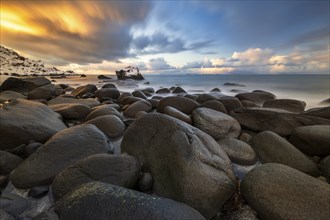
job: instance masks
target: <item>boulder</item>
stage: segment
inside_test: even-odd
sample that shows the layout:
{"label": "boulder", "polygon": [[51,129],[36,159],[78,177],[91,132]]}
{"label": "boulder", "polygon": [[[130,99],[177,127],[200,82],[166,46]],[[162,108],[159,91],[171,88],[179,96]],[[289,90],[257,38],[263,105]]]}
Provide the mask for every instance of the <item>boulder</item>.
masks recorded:
{"label": "boulder", "polygon": [[222,91],[218,88],[213,88],[213,89],[209,91],[211,92],[220,92]]}
{"label": "boulder", "polygon": [[242,100],[241,102],[242,106],[247,108],[260,107],[260,106],[253,102],[246,100]]}
{"label": "boulder", "polygon": [[55,94],[55,85],[51,84],[46,84],[48,85],[41,86],[34,89],[28,93],[28,99],[32,100],[36,100],[41,99],[48,100],[54,96]]}
{"label": "boulder", "polygon": [[291,112],[298,113],[302,112],[305,110],[306,104],[304,101],[291,99],[276,99],[272,100],[269,100],[263,103],[263,107],[266,108],[276,108],[286,110]]}
{"label": "boulder", "polygon": [[96,108],[92,108],[94,109],[87,115],[86,120],[90,120],[100,116],[109,115],[114,115],[123,120],[124,118],[120,112],[111,105],[101,105]]}
{"label": "boulder", "polygon": [[204,94],[206,93],[198,95],[197,99],[195,100],[199,103],[203,103],[210,100],[217,100],[218,98],[212,95],[208,94]]}
{"label": "boulder", "polygon": [[83,184],[90,182],[97,181],[116,185],[121,186],[126,188],[130,188],[134,187],[138,180],[140,176],[140,165],[134,157],[127,155],[96,154],[85,158],[76,162],[75,164],[63,170],[57,175],[52,184],[53,195],[56,201],[57,200],[77,187]]}
{"label": "boulder", "polygon": [[267,101],[270,100],[272,100],[276,98],[276,96],[268,92],[260,91],[261,92],[257,91],[259,92],[250,92],[237,94],[235,97],[242,101],[242,100],[246,100],[251,101],[257,104],[262,104]]}
{"label": "boulder", "polygon": [[237,120],[228,115],[221,112],[206,108],[198,108],[192,112],[192,117],[194,126],[200,129],[205,132],[211,136],[216,140],[226,137],[229,137],[236,138],[240,135],[241,129],[240,125],[237,121]]}
{"label": "boulder", "polygon": [[330,106],[327,107],[313,108],[306,111],[301,114],[305,115],[310,116],[323,118],[330,119]]}
{"label": "boulder", "polygon": [[172,96],[170,97],[166,97],[160,100],[160,101],[157,107],[157,111],[163,113],[166,106],[170,106],[173,107],[186,114],[189,114],[200,105],[195,101],[191,99],[185,97],[179,96]]}
{"label": "boulder", "polygon": [[127,153],[137,158],[142,165],[143,172],[150,172],[153,176],[153,186],[152,191],[158,195],[173,199],[189,205],[202,213],[208,219],[214,216],[221,206],[229,199],[236,189],[236,180],[231,167],[231,163],[225,152],[223,151],[213,138],[196,128],[175,118],[166,115],[154,113],[150,113],[138,119],[126,130],[121,146],[122,152]]}
{"label": "boulder", "polygon": [[330,155],[330,125],[314,125],[312,126],[304,126],[295,128],[292,132],[289,140],[293,145],[306,154],[313,156],[317,155],[318,156],[325,156]]}
{"label": "boulder", "polygon": [[131,118],[135,118],[136,114],[141,111],[143,111],[148,112],[152,110],[152,107],[150,103],[146,101],[137,101],[130,105],[123,113],[125,117]]}
{"label": "boulder", "polygon": [[329,184],[330,182],[330,155],[328,155],[328,156],[321,160],[320,165],[322,173],[323,176],[326,177],[326,178]]}
{"label": "boulder", "polygon": [[125,106],[126,105],[130,105],[138,101],[146,102],[146,100],[138,97],[127,96],[129,97],[126,97],[122,100],[121,105]]}
{"label": "boulder", "polygon": [[217,141],[218,143],[221,147],[226,153],[233,163],[239,164],[242,165],[252,165],[256,163],[258,159],[256,153],[250,145],[242,141],[232,138],[222,138]]}
{"label": "boulder", "polygon": [[60,114],[63,118],[71,120],[77,120],[84,119],[90,112],[91,111],[89,106],[84,104],[74,103],[70,103],[66,104],[57,104],[49,106],[54,110],[52,111],[54,111]]}
{"label": "boulder", "polygon": [[100,102],[93,98],[80,99],[67,97],[59,96],[55,98],[48,101],[48,104],[49,106],[59,104],[64,104],[75,103],[87,105],[91,108],[96,106],[100,105]]}
{"label": "boulder", "polygon": [[65,168],[73,164],[77,161],[81,159],[94,154],[105,153],[109,152],[109,142],[105,135],[93,125],[85,124],[84,125],[80,125],[69,128],[55,134],[42,146],[25,160],[21,165],[16,168],[10,177],[14,185],[18,188],[30,188],[35,186],[51,184],[55,176]]}
{"label": "boulder", "polygon": [[223,97],[218,100],[226,107],[226,108],[229,113],[231,111],[238,108],[242,108],[242,104],[241,104],[240,100],[236,99],[238,98],[230,97]]}
{"label": "boulder", "polygon": [[231,116],[238,120],[242,127],[255,131],[272,131],[282,136],[286,136],[290,135],[293,129],[300,126],[312,125],[321,124],[330,124],[330,120],[309,116],[291,113],[284,110],[275,109],[257,108],[241,108],[230,112]]}
{"label": "boulder", "polygon": [[116,85],[112,83],[107,83],[103,85],[102,88],[102,89],[105,88],[112,88],[117,89]]}
{"label": "boulder", "polygon": [[330,188],[328,184],[290,167],[285,165],[273,163],[268,163],[251,170],[243,180],[241,186],[241,191],[244,198],[251,207],[256,210],[260,218],[260,219],[279,220],[291,220],[310,219],[327,220],[329,217],[330,203]]}
{"label": "boulder", "polygon": [[258,155],[261,162],[264,163],[281,163],[296,169],[300,171],[316,177],[320,175],[320,173],[315,163],[306,156],[289,142],[285,139],[273,132],[269,131],[265,131],[260,133],[253,137],[252,142],[252,146]]}
{"label": "boulder", "polygon": [[31,140],[39,141],[40,142],[44,142],[50,137],[54,134],[66,128],[65,124],[60,120],[60,115],[47,106],[38,102],[31,101],[23,99],[16,99],[11,102],[0,107],[0,113],[1,117],[0,124],[0,150],[9,150],[14,148],[22,144],[28,143]]}
{"label": "boulder", "polygon": [[94,93],[97,89],[98,88],[94,85],[92,84],[88,84],[86,85],[80,86],[75,89],[71,92],[72,95],[76,97],[81,97],[86,94],[89,93],[95,94]]}
{"label": "boulder", "polygon": [[8,90],[8,91],[1,92],[0,95],[0,103],[4,103],[4,102],[13,100],[14,99],[24,99],[28,98],[20,93]]}
{"label": "boulder", "polygon": [[85,122],[85,124],[92,124],[94,125],[99,129],[110,139],[116,139],[122,136],[124,133],[126,127],[124,123],[123,123],[121,119],[114,115],[102,115],[104,116],[99,116],[90,120]]}
{"label": "boulder", "polygon": [[200,106],[203,107],[211,109],[222,112],[226,114],[227,114],[227,110],[225,106],[222,103],[222,102],[215,100],[209,100],[205,102]]}
{"label": "boulder", "polygon": [[142,193],[140,192],[101,182],[90,182],[80,186],[68,194],[55,204],[55,208],[61,220],[70,220],[75,219],[88,220],[111,219],[144,220],[152,220],[156,219],[163,220],[180,220],[185,219],[204,220],[203,216],[192,208],[182,203],[176,202],[172,200]]}
{"label": "boulder", "polygon": [[147,101],[151,104],[152,108],[157,108],[158,104],[159,104],[159,100],[153,99],[147,99]]}
{"label": "boulder", "polygon": [[145,93],[151,94],[155,93],[155,92],[154,88],[150,87],[148,87],[141,90],[144,94]]}
{"label": "boulder", "polygon": [[166,106],[164,110],[164,114],[166,114],[173,117],[185,122],[189,124],[192,124],[192,120],[190,116],[185,114],[182,112],[170,106]]}
{"label": "boulder", "polygon": [[156,92],[157,94],[161,94],[170,93],[171,91],[167,88],[160,88],[162,89],[158,89]]}
{"label": "boulder", "polygon": [[132,95],[135,97],[141,98],[146,100],[147,98],[147,97],[142,91],[138,90],[134,91],[133,90]]}
{"label": "boulder", "polygon": [[119,98],[120,94],[119,90],[114,88],[103,88],[101,89],[100,89],[95,92],[95,96],[101,100],[103,100],[107,98],[115,99],[115,100]]}
{"label": "boulder", "polygon": [[132,94],[128,92],[123,92],[123,94],[122,92],[117,100],[117,103],[122,104],[122,102],[124,99],[124,98],[128,97],[132,97]]}
{"label": "boulder", "polygon": [[174,94],[183,93],[187,93],[184,89],[180,87],[175,87],[177,88],[173,88],[175,89],[171,92]]}
{"label": "boulder", "polygon": [[328,98],[324,100],[319,103],[321,105],[330,105],[330,98]]}
{"label": "boulder", "polygon": [[30,91],[38,87],[51,83],[47,78],[43,77],[33,77],[21,78],[9,77],[1,84],[1,88],[3,91],[8,90],[9,90],[21,93],[25,93]]}
{"label": "boulder", "polygon": [[245,85],[237,83],[225,83],[222,85],[227,86],[232,86],[235,87],[233,86],[238,87],[245,87]]}
{"label": "boulder", "polygon": [[5,151],[1,151],[0,149],[0,175],[7,175],[13,170],[21,163],[23,162],[23,159],[15,155]]}

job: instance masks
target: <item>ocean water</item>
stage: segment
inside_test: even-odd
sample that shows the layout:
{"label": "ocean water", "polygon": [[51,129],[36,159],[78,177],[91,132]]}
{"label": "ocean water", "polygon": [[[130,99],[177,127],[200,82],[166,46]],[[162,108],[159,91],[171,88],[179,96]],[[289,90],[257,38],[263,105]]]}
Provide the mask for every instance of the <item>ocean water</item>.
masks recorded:
{"label": "ocean water", "polygon": [[[252,75],[226,74],[220,75],[182,74],[178,75],[144,74],[146,80],[142,81],[136,81],[132,80],[120,81],[116,80],[116,76],[108,75],[114,79],[107,81],[117,85],[118,89],[121,91],[131,91],[148,87],[152,87],[156,90],[163,87],[180,86],[188,92],[193,94],[206,93],[216,87],[220,88],[223,94],[233,96],[240,92],[247,91],[252,91],[258,89],[271,92],[277,96],[277,98],[283,98],[303,100],[307,103],[307,108],[317,107],[321,101],[330,97],[330,75],[306,75],[289,74],[277,75]],[[87,77],[72,76],[64,79],[56,79],[56,83],[65,83],[75,87],[86,84],[95,84],[98,88],[107,83],[97,79],[97,75],[87,75]],[[224,83],[236,83],[245,85],[244,87],[232,86],[224,86]],[[7,76],[2,75],[0,79],[2,83]],[[144,82],[149,82],[149,85],[145,85]]]}

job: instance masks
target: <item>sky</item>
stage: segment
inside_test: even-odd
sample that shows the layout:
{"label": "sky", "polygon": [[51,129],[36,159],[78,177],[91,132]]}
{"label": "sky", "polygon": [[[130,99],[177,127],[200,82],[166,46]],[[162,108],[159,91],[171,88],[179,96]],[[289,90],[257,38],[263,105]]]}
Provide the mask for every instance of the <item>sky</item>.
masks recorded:
{"label": "sky", "polygon": [[326,0],[301,1],[297,0],[257,1],[149,1],[31,1],[11,1],[1,0],[0,4],[1,44],[34,59],[40,59],[49,65],[72,70],[78,73],[93,74],[112,74],[117,70],[129,65],[138,66],[142,73],[159,73],[163,74],[180,73],[213,74],[236,73],[260,73],[264,74],[297,73],[315,74],[320,73],[329,73],[329,65],[330,1]]}

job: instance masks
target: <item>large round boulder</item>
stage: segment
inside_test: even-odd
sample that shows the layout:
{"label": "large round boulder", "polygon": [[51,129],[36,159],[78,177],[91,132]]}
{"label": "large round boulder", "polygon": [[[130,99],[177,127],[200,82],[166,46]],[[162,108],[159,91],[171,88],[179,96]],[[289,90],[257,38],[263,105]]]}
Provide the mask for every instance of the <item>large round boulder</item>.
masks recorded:
{"label": "large round boulder", "polygon": [[96,154],[85,158],[76,162],[75,164],[61,171],[56,177],[53,182],[52,187],[54,197],[56,200],[62,197],[69,192],[80,185],[90,182],[97,181],[103,182],[120,186],[127,188],[133,188],[141,175],[140,165],[134,157],[127,155]]}
{"label": "large round boulder", "polygon": [[268,92],[260,91],[253,91],[255,92],[240,93],[235,96],[236,97],[240,100],[246,100],[251,101],[257,104],[262,104],[267,101],[270,100],[272,100],[276,98],[276,96]]}
{"label": "large round boulder", "polygon": [[269,131],[265,131],[260,133],[253,137],[252,142],[252,146],[255,150],[259,157],[259,158],[262,163],[280,163],[294,168],[310,175],[319,177],[320,173],[315,163],[306,156],[289,142],[285,139],[273,132]]}
{"label": "large round boulder", "polygon": [[54,96],[55,94],[55,85],[53,84],[46,84],[48,85],[41,86],[34,89],[28,93],[28,99],[33,100],[41,99],[48,100]]}
{"label": "large round boulder", "polygon": [[98,88],[94,85],[92,84],[88,84],[86,85],[80,86],[75,89],[71,92],[72,95],[76,97],[82,97],[84,95],[89,93],[94,94],[94,93],[97,89]]}
{"label": "large round boulder", "polygon": [[226,114],[227,114],[227,110],[225,106],[220,101],[216,100],[207,100],[209,101],[205,101],[201,106],[202,107],[208,108],[218,111],[222,112]]}
{"label": "large round boulder", "polygon": [[150,113],[136,120],[127,130],[122,141],[121,148],[123,152],[135,156],[142,164],[142,171],[153,174],[153,184],[152,191],[158,195],[170,198],[187,204],[199,211],[208,219],[214,216],[219,209],[230,197],[235,192],[236,186],[236,179],[233,173],[230,160],[226,154],[212,137],[192,126],[179,120],[169,116],[161,114]]}
{"label": "large round boulder", "polygon": [[47,78],[43,77],[33,77],[21,78],[9,77],[1,84],[1,88],[3,91],[8,90],[14,91],[22,93],[28,92],[38,87],[52,83]]}
{"label": "large round boulder", "polygon": [[23,162],[23,159],[15,155],[5,151],[1,151],[0,149],[0,175],[7,175],[18,166],[19,166],[19,164]]}
{"label": "large round boulder", "polygon": [[190,114],[193,110],[199,106],[199,104],[195,101],[189,98],[184,97],[180,96],[172,96],[170,97],[166,97],[160,100],[160,101],[157,107],[157,111],[163,113],[166,106],[170,106],[173,107],[186,114]]}
{"label": "large round boulder", "polygon": [[292,133],[289,140],[293,145],[303,152],[309,155],[314,156],[314,155],[321,156],[325,156],[330,155],[330,125],[316,125],[312,126],[304,126],[295,128]]}
{"label": "large round boulder", "polygon": [[111,105],[100,105],[102,106],[98,106],[92,109],[92,111],[87,115],[86,120],[90,120],[100,116],[107,115],[114,115],[121,119],[124,119],[123,115],[115,108]]}
{"label": "large round boulder", "polygon": [[166,114],[173,117],[185,122],[189,124],[192,124],[192,120],[190,116],[170,106],[166,106],[164,110],[164,114]]}
{"label": "large round boulder", "polygon": [[120,93],[118,89],[112,88],[104,88],[100,89],[95,92],[95,96],[101,100],[108,98],[114,99],[118,99],[120,95]]}
{"label": "large round boulder", "polygon": [[304,101],[291,99],[272,99],[274,100],[269,100],[263,103],[263,107],[268,108],[274,108],[283,109],[292,112],[299,113],[304,111],[306,106],[306,104]]}
{"label": "large round boulder", "polygon": [[303,114],[309,116],[318,117],[323,118],[330,119],[330,106],[326,107],[322,107],[309,109],[306,111],[301,114]]}
{"label": "large round boulder", "polygon": [[57,104],[49,106],[54,110],[52,111],[54,111],[60,114],[63,118],[71,120],[77,120],[84,119],[90,112],[91,111],[89,106],[84,104],[74,103],[70,103],[66,104]]}
{"label": "large round boulder", "polygon": [[192,117],[194,126],[205,132],[210,135],[216,140],[226,137],[229,137],[236,138],[240,135],[241,129],[240,125],[237,120],[228,115],[221,112],[217,111],[207,108],[198,108],[192,112]]}
{"label": "large round boulder", "polygon": [[134,102],[133,104],[129,105],[129,107],[123,112],[124,116],[128,117],[129,118],[135,118],[136,114],[141,111],[148,112],[152,110],[152,106],[151,105],[148,101],[142,100],[140,101]]}
{"label": "large round boulder", "polygon": [[47,106],[39,102],[31,101],[23,99],[14,100],[8,104],[5,104],[0,107],[0,113],[1,117],[0,124],[0,150],[12,149],[22,144],[27,144],[30,140],[34,140],[40,142],[44,142],[50,137],[54,134],[66,128],[65,124],[60,119],[60,115]]}
{"label": "large round boulder", "polygon": [[69,128],[57,133],[50,138],[45,144],[38,148],[38,150],[32,154],[19,166],[13,172],[10,177],[14,185],[18,188],[30,188],[35,186],[51,184],[51,183],[56,175],[65,168],[73,164],[77,161],[81,159],[94,154],[105,153],[109,152],[109,142],[105,135],[93,125],[85,124],[84,125],[80,125]]}
{"label": "large round boulder", "polygon": [[260,219],[279,220],[291,220],[312,219],[325,220],[329,219],[330,202],[330,186],[326,183],[290,167],[285,165],[273,163],[267,163],[250,171],[243,180],[241,186],[241,191],[244,198],[251,207],[256,210],[260,218]]}
{"label": "large round boulder", "polygon": [[124,133],[126,127],[124,123],[123,123],[121,119],[114,115],[103,115],[90,120],[84,123],[87,124],[93,124],[105,134],[106,134],[109,139],[116,139],[122,136]]}
{"label": "large round boulder", "polygon": [[87,220],[114,219],[139,220],[152,220],[156,219],[161,220],[180,220],[184,219],[205,220],[205,219],[202,215],[192,208],[182,203],[176,202],[172,200],[142,193],[140,192],[109,184],[100,182],[89,182],[78,187],[73,191],[65,196],[55,204],[55,208],[61,220],[70,220],[74,219]]}
{"label": "large round boulder", "polygon": [[239,99],[235,97],[222,97],[217,101],[219,101],[224,105],[228,112],[232,111],[233,110],[238,108],[242,108],[243,107]]}
{"label": "large round boulder", "polygon": [[8,90],[8,91],[1,92],[0,95],[0,103],[4,103],[4,102],[13,100],[14,99],[26,99],[27,97],[22,94],[17,92],[11,91]]}

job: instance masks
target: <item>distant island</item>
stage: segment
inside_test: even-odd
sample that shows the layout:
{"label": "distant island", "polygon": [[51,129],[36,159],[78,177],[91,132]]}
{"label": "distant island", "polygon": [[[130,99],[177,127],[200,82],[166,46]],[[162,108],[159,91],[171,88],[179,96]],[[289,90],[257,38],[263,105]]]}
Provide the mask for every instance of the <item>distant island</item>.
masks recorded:
{"label": "distant island", "polygon": [[144,80],[144,78],[140,73],[138,67],[129,66],[119,71],[116,71],[116,73],[118,80],[124,80],[128,79],[139,80]]}

